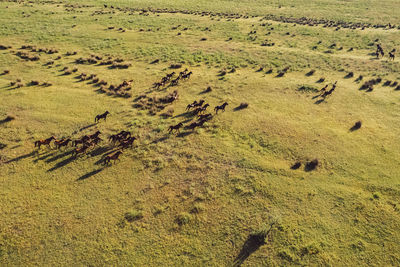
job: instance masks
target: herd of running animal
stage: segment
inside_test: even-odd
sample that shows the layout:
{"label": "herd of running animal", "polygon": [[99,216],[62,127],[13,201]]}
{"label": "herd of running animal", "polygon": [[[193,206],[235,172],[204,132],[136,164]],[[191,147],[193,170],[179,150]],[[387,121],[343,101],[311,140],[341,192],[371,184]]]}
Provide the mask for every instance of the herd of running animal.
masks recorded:
{"label": "herd of running animal", "polygon": [[[102,133],[99,130],[94,133],[89,135],[85,135],[80,138],[73,140],[69,138],[65,138],[57,139],[56,137],[52,136],[46,139],[39,140],[34,142],[35,147],[40,149],[42,145],[46,145],[47,147],[51,148],[51,144],[54,139],[55,149],[60,149],[63,147],[67,147],[71,141],[71,146],[75,148],[72,152],[72,156],[76,157],[87,152],[87,151],[96,147],[103,140],[98,136]],[[109,140],[112,145],[117,146],[117,151],[111,155],[107,155],[104,159],[104,164],[109,164],[113,160],[114,162],[119,159],[120,154],[121,156],[123,150],[129,147],[132,147],[133,143],[136,139],[129,131],[122,130],[122,131],[109,137]],[[95,122],[97,122],[101,119],[105,119],[110,114],[107,110],[106,112],[95,117]]]}
{"label": "herd of running animal", "polygon": [[[186,111],[191,112],[192,115],[197,116],[197,121],[193,122],[185,127],[185,129],[192,130],[193,130],[197,127],[201,127],[206,122],[212,119],[213,117],[214,116],[210,113],[204,114],[204,113],[210,105],[203,100],[198,101],[196,100],[192,103],[187,105],[186,110]],[[183,123],[181,122],[175,125],[171,125],[168,129],[169,133],[171,133],[175,131],[179,133],[181,128],[183,127]],[[225,111],[225,107],[229,104],[225,101],[224,103],[214,108],[215,113],[218,114],[219,109],[220,110]]]}
{"label": "herd of running animal", "polygon": [[[377,44],[377,48],[375,54],[378,59],[380,55],[383,58],[385,54],[383,49],[381,45],[379,44]],[[394,62],[395,58],[395,55],[396,49],[392,49],[389,53],[389,60],[393,60]]]}
{"label": "herd of running animal", "polygon": [[[88,150],[96,147],[103,140],[98,136],[102,133],[99,131],[89,135],[85,135],[80,138],[73,140],[66,138],[57,139],[56,137],[52,136],[46,139],[37,140],[33,143],[39,150],[43,144],[50,148],[53,140],[56,149],[60,149],[63,147],[67,147],[70,142],[74,149],[72,152],[72,157],[77,157],[78,155],[85,154]],[[112,145],[117,146],[118,150],[114,153],[105,157],[104,160],[104,164],[109,164],[111,160],[116,161],[122,153],[122,150],[133,146],[133,142],[137,139],[128,131],[123,130],[118,133],[109,136],[108,140]],[[190,124],[185,128],[193,130],[197,127],[203,126],[204,123],[213,117],[212,113],[204,114],[209,104],[204,104],[204,99],[199,101],[195,101],[187,106],[187,110],[197,107],[193,112],[193,114],[198,116],[198,120]],[[101,119],[107,120],[106,119],[111,112],[107,111],[94,117],[96,123]],[[174,131],[179,131],[183,127],[183,123],[179,123],[176,125],[170,126],[168,130],[170,134]],[[226,102],[221,105],[215,107],[214,110],[217,114],[219,110],[225,111],[225,107],[229,104]]]}
{"label": "herd of running animal", "polygon": [[190,78],[193,73],[186,68],[185,70],[180,72],[178,76],[174,79],[172,79],[175,75],[177,73],[173,72],[172,72],[163,77],[160,82],[157,82],[153,84],[153,88],[158,89],[167,85],[168,82],[170,82],[170,86],[176,86],[178,85],[180,80],[186,80]]}

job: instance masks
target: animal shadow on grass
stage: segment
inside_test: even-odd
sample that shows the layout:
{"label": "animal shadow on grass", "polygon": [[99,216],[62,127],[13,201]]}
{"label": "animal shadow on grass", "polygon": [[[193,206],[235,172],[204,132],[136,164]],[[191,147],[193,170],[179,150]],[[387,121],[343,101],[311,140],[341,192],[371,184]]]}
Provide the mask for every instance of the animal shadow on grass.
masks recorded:
{"label": "animal shadow on grass", "polygon": [[79,177],[76,181],[81,181],[89,178],[95,175],[100,172],[105,168],[103,166],[102,168],[92,171],[83,175]]}
{"label": "animal shadow on grass", "polygon": [[11,121],[15,119],[14,118],[10,116],[8,116],[4,119],[0,120],[0,125]]}
{"label": "animal shadow on grass", "polygon": [[[103,152],[102,156],[99,160],[95,162],[95,166],[96,165],[104,164],[104,161],[106,156],[111,154],[117,151],[119,149],[115,148],[109,148],[104,152]],[[105,152],[108,151],[110,152]]]}
{"label": "animal shadow on grass", "polygon": [[72,162],[76,157],[71,156],[71,157],[68,158],[58,163],[53,167],[48,170],[47,172],[51,172],[57,169],[65,166]]}
{"label": "animal shadow on grass", "polygon": [[[37,154],[37,158],[32,162],[36,162],[35,163],[39,161],[40,160],[44,160],[48,158],[49,157],[53,156],[56,153],[54,152],[45,152],[42,154]],[[38,150],[37,153],[39,153]]]}
{"label": "animal shadow on grass", "polygon": [[72,154],[73,150],[72,150],[65,152],[61,154],[59,154],[51,158],[46,160],[46,163],[50,163],[55,161],[64,157]]}
{"label": "animal shadow on grass", "polygon": [[79,129],[79,131],[83,131],[83,130],[87,129],[96,125],[96,123],[92,123],[94,124],[90,124]]}
{"label": "animal shadow on grass", "polygon": [[90,155],[93,157],[103,154],[113,149],[113,147],[107,147],[103,146],[105,147],[98,147],[94,150],[90,152]]}
{"label": "animal shadow on grass", "polygon": [[271,224],[269,230],[265,232],[254,234],[250,234],[244,244],[241,250],[237,256],[234,261],[233,266],[237,267],[242,265],[243,262],[253,253],[259,249],[262,245],[266,244],[265,240],[271,231],[273,227],[274,224]]}
{"label": "animal shadow on grass", "polygon": [[164,136],[154,140],[155,141],[150,142],[153,144],[156,144],[160,142],[162,142],[168,139],[169,136],[168,135],[164,135]]}
{"label": "animal shadow on grass", "polygon": [[187,111],[189,112],[185,112],[178,115],[174,116],[174,118],[184,117],[186,118],[190,118],[194,116],[192,111]]}
{"label": "animal shadow on grass", "polygon": [[211,92],[212,91],[211,87],[208,87],[208,88],[204,90],[199,93],[201,96],[201,94],[205,94]]}
{"label": "animal shadow on grass", "polygon": [[37,151],[32,151],[32,152],[25,154],[9,160],[4,163],[9,163],[19,161],[23,159],[35,156],[37,153]]}
{"label": "animal shadow on grass", "polygon": [[181,138],[184,137],[185,137],[194,133],[194,131],[186,131],[188,132],[183,132],[176,135],[176,136]]}
{"label": "animal shadow on grass", "polygon": [[0,150],[5,148],[6,146],[7,148],[7,144],[0,143]]}

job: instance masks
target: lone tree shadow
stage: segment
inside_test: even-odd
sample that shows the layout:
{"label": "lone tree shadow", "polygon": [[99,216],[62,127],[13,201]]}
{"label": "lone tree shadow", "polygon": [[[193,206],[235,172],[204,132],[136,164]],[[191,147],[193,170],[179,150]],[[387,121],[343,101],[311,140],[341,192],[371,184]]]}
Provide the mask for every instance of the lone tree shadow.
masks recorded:
{"label": "lone tree shadow", "polygon": [[274,223],[272,223],[267,231],[261,231],[249,235],[237,257],[236,257],[234,262],[233,265],[235,267],[241,266],[242,263],[253,253],[259,249],[262,245],[266,244],[266,239],[273,227]]}

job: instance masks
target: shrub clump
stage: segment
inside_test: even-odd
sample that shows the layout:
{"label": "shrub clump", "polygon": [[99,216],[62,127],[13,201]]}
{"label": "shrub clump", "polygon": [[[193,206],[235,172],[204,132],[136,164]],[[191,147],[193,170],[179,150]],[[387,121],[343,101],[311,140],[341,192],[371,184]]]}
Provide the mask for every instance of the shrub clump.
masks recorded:
{"label": "shrub clump", "polygon": [[177,224],[181,226],[190,223],[192,219],[192,215],[188,213],[184,212],[183,212],[179,214],[176,219]]}

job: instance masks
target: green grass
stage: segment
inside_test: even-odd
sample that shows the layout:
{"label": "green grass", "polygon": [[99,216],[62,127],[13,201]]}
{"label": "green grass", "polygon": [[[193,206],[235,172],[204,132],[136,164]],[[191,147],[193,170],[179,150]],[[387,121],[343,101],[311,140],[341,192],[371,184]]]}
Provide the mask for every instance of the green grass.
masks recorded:
{"label": "green grass", "polygon": [[[265,15],[323,18],[339,21],[375,23],[398,23],[398,3],[394,1],[204,1],[131,1],[106,1],[118,7],[225,12],[258,15],[250,18],[228,19],[224,17],[176,13],[151,13],[147,16],[114,9],[115,14],[91,15],[95,10],[112,11],[103,7],[104,1],[89,1],[86,7],[71,8],[49,2],[0,2],[0,44],[13,46],[6,50],[0,50],[0,72],[10,69],[10,74],[0,76],[0,121],[10,114],[16,120],[0,124],[0,158],[0,266],[52,265],[181,266],[232,266],[251,233],[265,233],[274,224],[264,244],[243,262],[244,266],[277,266],[310,265],[348,266],[352,265],[395,266],[400,264],[399,244],[400,194],[399,168],[400,92],[382,84],[387,80],[400,82],[400,61],[376,60],[369,54],[375,50],[374,40],[379,38],[386,52],[400,46],[399,30],[375,29],[356,30],[303,26],[262,19]],[[100,130],[104,140],[96,151],[75,159],[70,158],[71,148],[59,151],[44,148],[36,155],[32,142],[52,135],[76,138]],[[188,119],[184,116],[186,105],[201,98],[210,104],[210,110],[226,101],[230,104],[202,128],[182,136],[168,135],[168,127]],[[106,138],[124,129],[132,131],[137,138],[133,149],[125,150],[118,161],[110,166],[101,165],[102,158],[111,148]],[[114,97],[97,91],[98,86],[73,78],[82,72],[93,74],[113,85],[132,79],[131,98]],[[142,95],[162,97],[176,89],[179,93],[179,99],[154,115],[135,107],[135,98]],[[194,72],[191,78],[176,87],[158,91],[150,87],[171,71],[168,66],[178,63]],[[76,64],[75,59],[92,55],[120,57],[133,65],[126,70],[110,69],[106,66]],[[59,49],[59,54],[28,53],[41,56],[37,62],[25,61],[14,55],[22,45]],[[317,90],[338,80],[337,90],[324,102],[315,105]],[[359,89],[363,82],[381,76],[383,80],[371,93]],[[106,121],[93,125],[94,116],[107,110],[112,114]],[[305,163],[316,158],[320,163],[315,171],[304,171]],[[26,86],[32,80],[52,82],[52,87]],[[78,68],[77,74],[65,75],[61,71],[65,66]],[[17,89],[8,85],[19,78],[25,86]],[[361,119],[362,128],[351,133],[350,128]],[[284,77],[278,78],[277,73],[286,67],[290,67]],[[248,109],[233,110],[243,102],[249,103]],[[290,168],[298,160],[303,165],[295,171]],[[265,39],[275,46],[260,46]],[[44,66],[50,59],[55,61],[53,66]],[[350,72],[354,72],[354,78],[343,78]],[[362,82],[354,81],[360,75],[365,76]],[[201,94],[210,85],[212,92]],[[76,50],[78,55],[64,55]],[[313,75],[306,75],[312,69],[316,70]],[[161,116],[167,111],[172,117]],[[159,64],[149,64],[159,58]]]}

